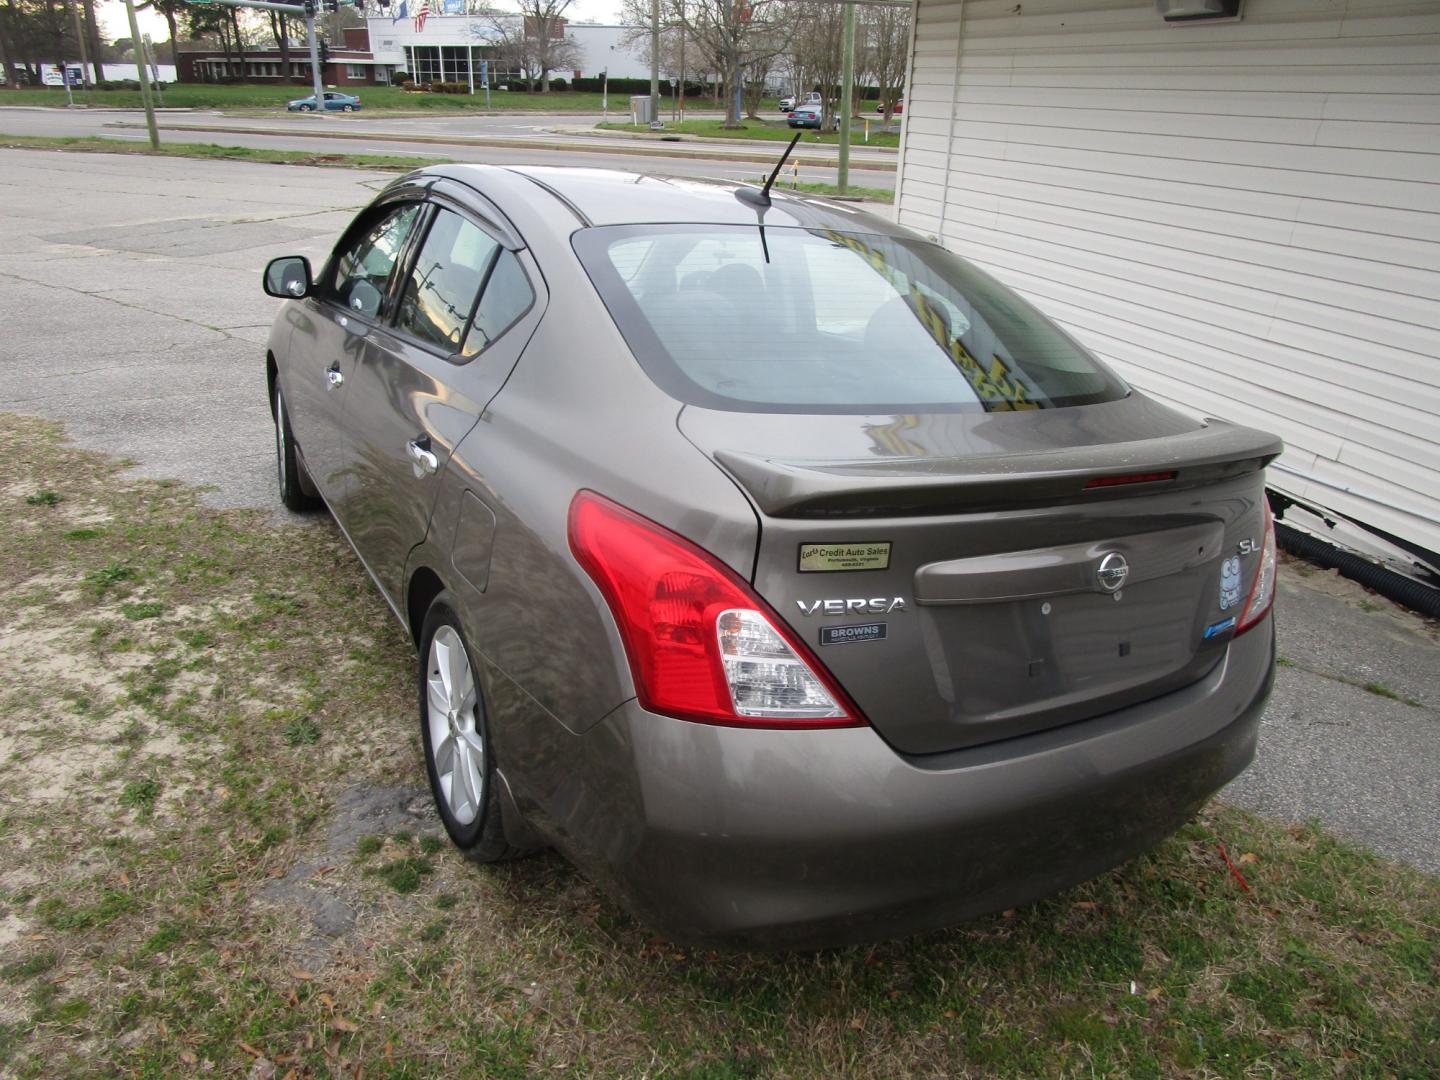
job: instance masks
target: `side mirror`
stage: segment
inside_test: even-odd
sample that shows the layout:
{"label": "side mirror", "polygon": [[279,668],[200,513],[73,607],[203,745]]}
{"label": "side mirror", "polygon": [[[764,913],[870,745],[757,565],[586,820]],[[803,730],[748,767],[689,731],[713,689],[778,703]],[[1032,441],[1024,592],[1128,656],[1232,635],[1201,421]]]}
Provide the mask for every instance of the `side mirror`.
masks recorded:
{"label": "side mirror", "polygon": [[310,294],[313,288],[313,284],[310,265],[306,257],[298,256],[274,258],[266,267],[263,276],[264,291],[271,296],[286,299],[302,298]]}

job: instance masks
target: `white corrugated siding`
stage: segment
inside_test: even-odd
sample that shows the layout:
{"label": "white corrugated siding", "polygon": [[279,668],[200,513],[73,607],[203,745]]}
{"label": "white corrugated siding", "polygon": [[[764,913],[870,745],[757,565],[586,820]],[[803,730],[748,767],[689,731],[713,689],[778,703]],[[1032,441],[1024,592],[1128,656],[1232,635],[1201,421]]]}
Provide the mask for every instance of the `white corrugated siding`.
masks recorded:
{"label": "white corrugated siding", "polygon": [[920,0],[898,198],[898,219],[983,265],[1038,303],[1140,388],[1188,412],[1218,416],[1277,432],[1289,448],[1270,478],[1275,486],[1440,552],[1440,3],[1386,0],[1246,0],[1240,22],[1167,26],[1148,0]]}

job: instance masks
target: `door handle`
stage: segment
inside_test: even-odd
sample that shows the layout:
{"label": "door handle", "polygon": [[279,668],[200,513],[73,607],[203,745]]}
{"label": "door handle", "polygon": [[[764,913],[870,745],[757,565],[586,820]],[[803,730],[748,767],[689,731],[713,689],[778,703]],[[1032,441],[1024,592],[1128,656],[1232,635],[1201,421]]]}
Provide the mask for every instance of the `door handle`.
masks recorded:
{"label": "door handle", "polygon": [[327,370],[327,389],[332,390],[341,386],[344,381],[344,377],[338,367],[332,367]]}
{"label": "door handle", "polygon": [[415,477],[420,478],[435,473],[438,468],[438,460],[436,456],[430,449],[430,440],[428,436],[423,436],[418,439],[407,442],[406,449],[412,464],[412,469]]}

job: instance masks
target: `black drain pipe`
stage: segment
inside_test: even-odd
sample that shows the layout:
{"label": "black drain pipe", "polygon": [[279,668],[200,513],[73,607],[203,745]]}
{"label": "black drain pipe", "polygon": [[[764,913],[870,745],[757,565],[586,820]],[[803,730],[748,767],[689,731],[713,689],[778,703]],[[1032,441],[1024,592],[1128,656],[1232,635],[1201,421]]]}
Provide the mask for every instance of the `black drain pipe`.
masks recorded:
{"label": "black drain pipe", "polygon": [[1367,560],[1277,521],[1275,525],[1278,545],[1286,551],[1327,568],[1335,568],[1344,576],[1361,584],[1388,598],[1431,618],[1440,618],[1440,589],[1433,588],[1405,576],[1383,568]]}

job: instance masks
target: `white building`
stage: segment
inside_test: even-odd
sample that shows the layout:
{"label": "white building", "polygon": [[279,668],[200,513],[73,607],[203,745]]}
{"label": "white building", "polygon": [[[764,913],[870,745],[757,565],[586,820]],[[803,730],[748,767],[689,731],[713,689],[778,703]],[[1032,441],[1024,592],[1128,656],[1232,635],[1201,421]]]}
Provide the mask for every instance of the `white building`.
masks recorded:
{"label": "white building", "polygon": [[[410,73],[418,81],[469,82],[471,71],[477,86],[482,78],[481,61],[489,61],[486,71],[496,83],[493,55],[497,34],[494,17],[430,14],[419,29],[414,17],[371,16],[367,20],[371,50],[377,64]],[[640,46],[626,47],[624,39],[631,29],[623,26],[582,23],[567,23],[566,32],[581,48],[584,58],[580,70],[556,70],[551,73],[568,79],[575,76],[597,77],[607,70],[610,78],[649,78],[649,67],[639,51]],[[518,25],[521,15],[499,17]]]}
{"label": "white building", "polygon": [[[1440,554],[1440,3],[1435,0],[1244,0],[1239,18],[1173,23],[1150,0],[918,0],[897,199],[898,219],[983,265],[1031,298],[1139,387],[1181,409],[1251,424],[1281,434],[1288,448],[1270,472],[1271,486],[1322,512],[1285,518],[1326,536],[1325,515],[1341,524],[1336,541],[1368,536],[1346,520]],[[1226,0],[1160,0],[1162,5],[1221,6]]]}

